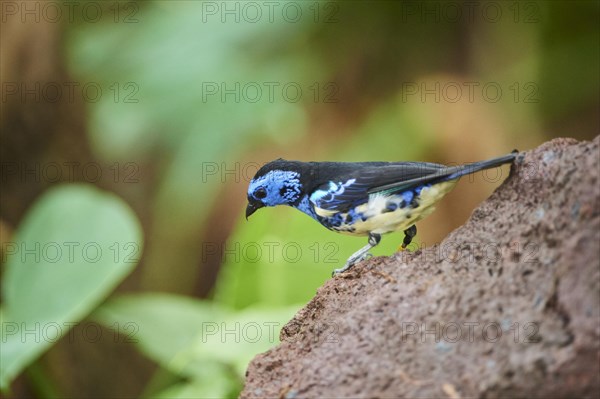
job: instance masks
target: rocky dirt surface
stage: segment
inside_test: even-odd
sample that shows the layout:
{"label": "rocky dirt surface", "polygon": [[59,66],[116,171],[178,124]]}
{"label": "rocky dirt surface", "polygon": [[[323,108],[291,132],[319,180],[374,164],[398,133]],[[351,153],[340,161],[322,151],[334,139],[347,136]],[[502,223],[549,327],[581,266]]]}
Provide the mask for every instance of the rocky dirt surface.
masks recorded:
{"label": "rocky dirt surface", "polygon": [[592,142],[580,142],[570,139],[557,139],[520,155],[512,166],[511,175],[493,195],[476,209],[466,224],[453,232],[440,244],[426,249],[373,258],[326,282],[311,301],[281,330],[281,345],[253,359],[249,366],[242,398],[369,397],[411,398],[508,397],[600,397],[600,226],[599,137]]}

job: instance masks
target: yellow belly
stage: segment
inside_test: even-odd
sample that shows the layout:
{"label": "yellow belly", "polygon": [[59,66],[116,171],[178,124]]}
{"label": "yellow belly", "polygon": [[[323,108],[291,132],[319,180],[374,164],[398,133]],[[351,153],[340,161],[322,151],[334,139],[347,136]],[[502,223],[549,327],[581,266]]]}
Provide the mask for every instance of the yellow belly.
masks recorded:
{"label": "yellow belly", "polygon": [[[427,216],[435,210],[435,204],[455,186],[457,180],[440,183],[432,186],[423,188],[420,194],[417,198],[418,202],[418,207],[414,208],[408,205],[403,208],[385,212],[390,197],[377,194],[372,195],[367,203],[361,205],[356,207],[355,211],[363,214],[366,220],[357,220],[353,223],[348,225],[344,224],[335,230],[343,234],[363,236],[368,235],[369,233],[382,234],[400,230],[405,230],[421,219]],[[322,216],[332,216],[331,212],[316,208],[315,211]],[[342,220],[346,219],[347,213],[341,213]]]}

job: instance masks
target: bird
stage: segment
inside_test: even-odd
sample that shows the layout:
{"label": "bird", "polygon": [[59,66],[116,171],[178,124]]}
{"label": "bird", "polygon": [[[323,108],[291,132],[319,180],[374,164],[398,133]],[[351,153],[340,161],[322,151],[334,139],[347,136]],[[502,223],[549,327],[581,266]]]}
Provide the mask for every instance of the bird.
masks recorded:
{"label": "bird", "polygon": [[461,177],[512,162],[519,152],[515,150],[507,155],[482,161],[455,166],[426,162],[313,162],[291,161],[280,158],[265,164],[259,169],[249,183],[247,194],[246,220],[260,208],[282,205],[290,206],[306,214],[328,229],[343,234],[368,237],[367,244],[350,256],[343,267],[333,270],[332,276],[345,272],[361,261],[371,256],[369,251],[379,243],[382,235],[401,230],[405,233],[401,248],[405,250],[417,233],[415,223],[427,216],[435,209],[436,203],[452,190]]}

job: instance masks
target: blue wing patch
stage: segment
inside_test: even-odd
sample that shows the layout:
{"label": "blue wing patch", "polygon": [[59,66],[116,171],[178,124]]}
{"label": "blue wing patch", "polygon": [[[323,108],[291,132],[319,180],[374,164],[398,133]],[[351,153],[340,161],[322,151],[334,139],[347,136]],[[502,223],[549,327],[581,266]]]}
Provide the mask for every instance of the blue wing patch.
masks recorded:
{"label": "blue wing patch", "polygon": [[368,185],[359,183],[354,178],[343,182],[335,182],[331,181],[321,186],[310,195],[310,201],[318,208],[331,211],[340,211],[345,210],[351,207],[367,201],[369,196],[367,193],[368,189]]}

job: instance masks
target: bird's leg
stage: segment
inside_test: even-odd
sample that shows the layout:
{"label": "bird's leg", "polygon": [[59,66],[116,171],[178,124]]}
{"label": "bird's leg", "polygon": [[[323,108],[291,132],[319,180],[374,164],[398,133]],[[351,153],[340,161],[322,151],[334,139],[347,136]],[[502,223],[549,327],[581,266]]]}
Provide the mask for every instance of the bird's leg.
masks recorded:
{"label": "bird's leg", "polygon": [[417,230],[416,225],[411,225],[408,229],[404,230],[405,237],[404,238],[401,247],[402,250],[406,249],[407,246],[411,244],[412,239],[416,236],[417,232]]}
{"label": "bird's leg", "polygon": [[346,271],[352,267],[355,264],[373,255],[367,252],[372,248],[379,244],[381,238],[380,234],[369,233],[368,244],[350,256],[345,265],[341,269],[336,269],[332,272],[332,276]]}

